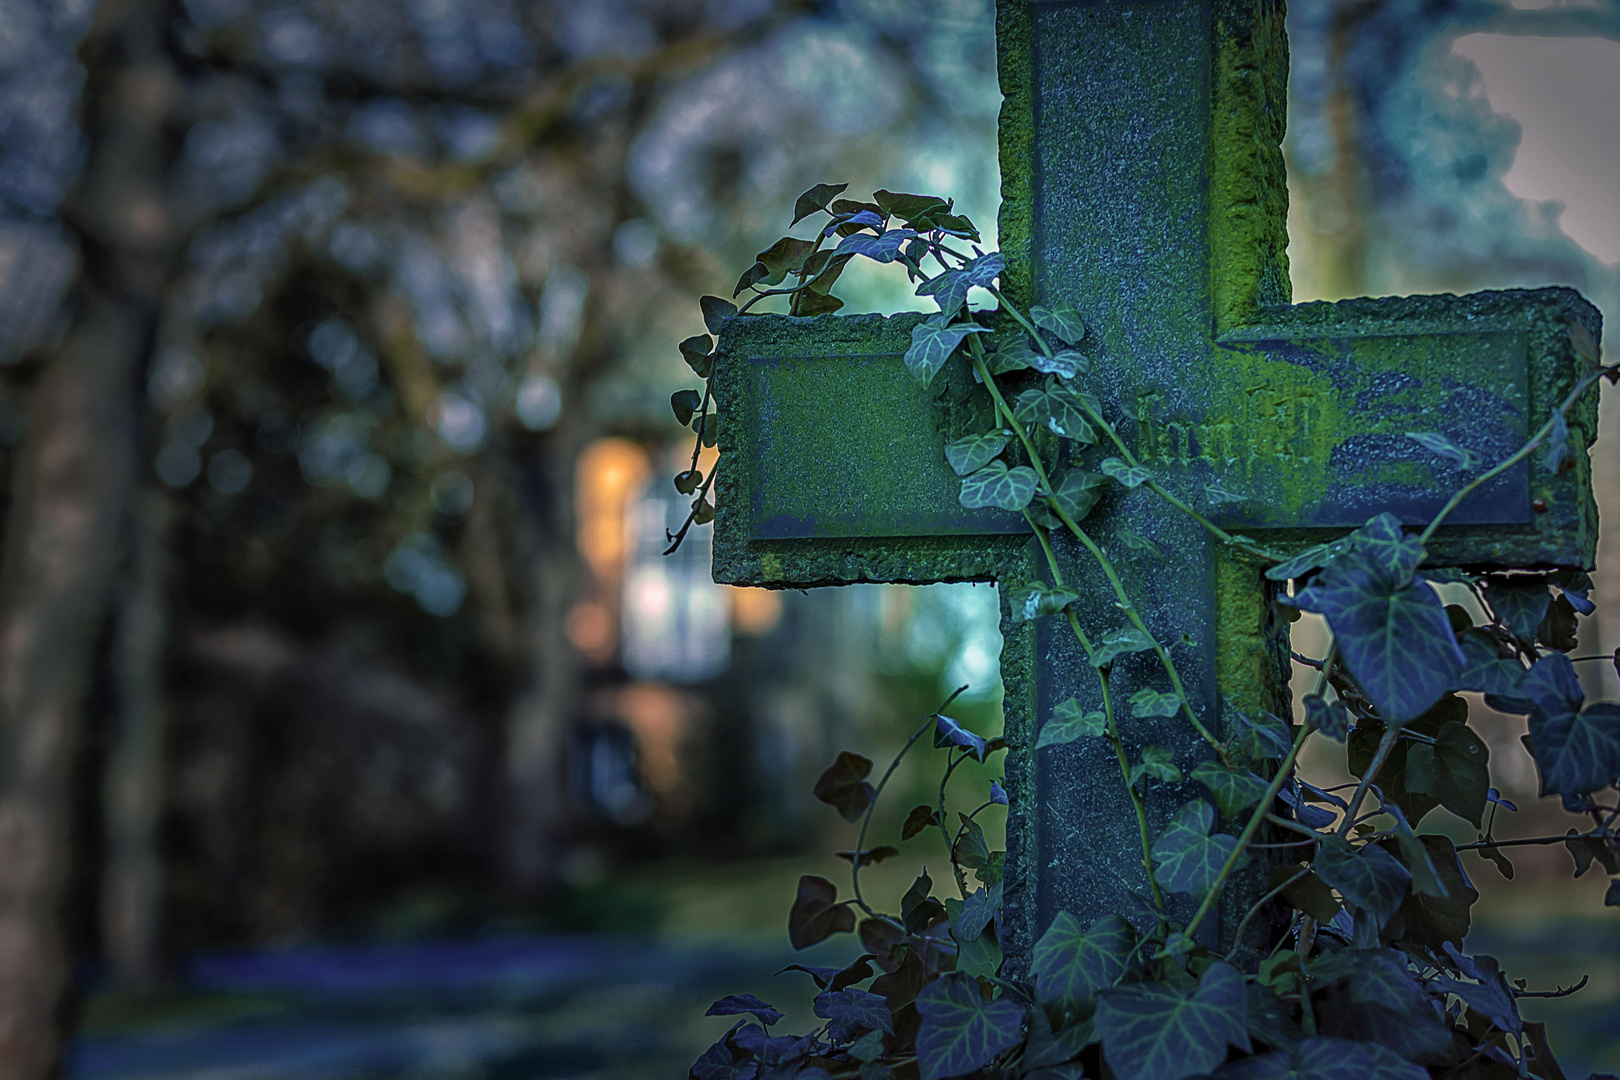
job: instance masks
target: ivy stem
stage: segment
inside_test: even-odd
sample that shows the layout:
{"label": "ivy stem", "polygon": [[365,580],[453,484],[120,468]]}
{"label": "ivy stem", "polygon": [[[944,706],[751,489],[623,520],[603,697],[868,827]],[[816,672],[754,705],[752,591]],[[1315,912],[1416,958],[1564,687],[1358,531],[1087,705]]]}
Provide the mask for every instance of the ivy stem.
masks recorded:
{"label": "ivy stem", "polygon": [[[852,889],[855,901],[870,917],[878,918],[904,930],[904,925],[887,916],[876,913],[864,900],[860,884],[859,876],[864,860],[865,840],[877,801],[903,758],[921,736],[937,723],[937,712],[925,719],[911,735],[892,759],[875,788],[861,821],[857,836],[852,863]],[[968,687],[963,686],[952,693],[939,711],[943,711],[959,695]]]}
{"label": "ivy stem", "polygon": [[[1196,521],[1225,544],[1249,550],[1260,557],[1273,562],[1282,562],[1282,556],[1261,547],[1252,539],[1234,535],[1216,525],[1156,481],[1150,478],[1144,485],[1170,504]],[[1082,400],[1081,404],[1091,421],[1105,432],[1130,467],[1138,467],[1140,463],[1113,426]],[[1045,356],[1052,358],[1051,349],[1029,321],[1015,308],[997,288],[992,287],[988,290],[996,297],[1001,308],[1014,318],[1030,335]]]}
{"label": "ivy stem", "polygon": [[[1142,862],[1157,911],[1164,911],[1163,896],[1152,864],[1151,842],[1144,801],[1130,781],[1130,766],[1117,727],[1110,685],[1106,672],[1093,665],[1099,679],[1109,737],[1136,817],[1143,854]],[[1056,586],[1064,585],[1062,574],[1045,529],[1036,523],[1026,508],[1023,512],[1042,547]],[[1065,614],[1072,631],[1089,657],[1093,655],[1092,646],[1072,610],[1065,608]],[[1160,930],[1163,934],[1168,928],[1161,916]]]}
{"label": "ivy stem", "polygon": [[946,815],[945,803],[946,787],[955,769],[970,753],[964,746],[958,756],[950,757],[948,751],[948,761],[939,785],[937,809],[937,821],[939,830],[945,844],[947,857],[961,898],[965,900],[968,894],[965,875],[955,859],[953,842],[945,823]]}
{"label": "ivy stem", "polygon": [[1345,837],[1356,822],[1359,806],[1392,750],[1400,734],[1400,727],[1391,725],[1385,732],[1344,813],[1342,822],[1335,835]]}
{"label": "ivy stem", "polygon": [[1445,520],[1467,496],[1480,486],[1509,469],[1530,455],[1551,433],[1556,418],[1566,416],[1567,412],[1588,389],[1606,375],[1613,375],[1620,367],[1612,366],[1597,368],[1578,382],[1554,413],[1520,449],[1493,467],[1463,485],[1440,510],[1419,536],[1419,544],[1426,544]]}
{"label": "ivy stem", "polygon": [[1287,889],[1291,885],[1305,877],[1310,871],[1309,866],[1300,869],[1284,881],[1269,891],[1253,904],[1240,922],[1234,934],[1234,947],[1226,956],[1227,962],[1233,962],[1240,948],[1244,933],[1249,923],[1262,909],[1265,905]]}
{"label": "ivy stem", "polygon": [[1199,925],[1211,910],[1226,881],[1235,868],[1270,811],[1270,807],[1290,773],[1302,747],[1313,730],[1307,725],[1301,725],[1288,754],[1283,759],[1249,821],[1238,838],[1238,843],[1228,858],[1186,929],[1185,933],[1191,938]]}
{"label": "ivy stem", "polygon": [[1050,493],[1055,491],[1042,461],[1021,423],[1017,421],[984,362],[982,348],[975,339],[970,344],[975,369],[991,394],[998,412],[1017,435],[1045,491],[1048,506],[1097,561],[1114,591],[1119,607],[1137,630],[1154,643],[1154,651],[1168,674],[1184,714],[1201,737],[1226,761],[1226,747],[1203,726],[1192,709],[1179,675],[1166,649],[1146,627],[1110,560],[1101,549],[1070,516]]}

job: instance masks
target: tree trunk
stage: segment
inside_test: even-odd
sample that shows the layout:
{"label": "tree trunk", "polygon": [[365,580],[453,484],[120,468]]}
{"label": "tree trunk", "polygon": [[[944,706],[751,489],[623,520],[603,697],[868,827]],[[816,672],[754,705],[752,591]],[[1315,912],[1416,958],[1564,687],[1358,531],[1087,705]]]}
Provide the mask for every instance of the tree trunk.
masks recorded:
{"label": "tree trunk", "polygon": [[149,990],[161,980],[159,933],[163,880],[156,836],[163,806],[167,720],[161,685],[166,636],[169,500],[162,491],[147,491],[133,506],[125,583],[114,631],[112,666],[116,711],[103,787],[103,813],[106,853],[101,902],[102,946],[116,985],[127,990]]}
{"label": "tree trunk", "polygon": [[84,239],[85,269],[71,329],[41,374],[11,482],[12,500],[0,553],[0,1078],[42,1080],[56,1074],[71,960],[62,922],[71,858],[72,776],[93,655],[106,619],[135,462],[139,374],[176,245],[164,189],[170,145],[165,126],[179,95],[173,69],[164,50],[165,6],[155,0],[104,2],[82,51],[87,71],[84,129],[92,147],[79,187],[68,203],[67,216]]}

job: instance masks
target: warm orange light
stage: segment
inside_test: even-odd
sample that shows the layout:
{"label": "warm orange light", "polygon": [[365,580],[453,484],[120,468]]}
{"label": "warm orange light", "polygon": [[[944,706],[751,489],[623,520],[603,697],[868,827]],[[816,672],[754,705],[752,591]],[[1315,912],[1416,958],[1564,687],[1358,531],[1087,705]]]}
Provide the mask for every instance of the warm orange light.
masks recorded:
{"label": "warm orange light", "polygon": [[666,799],[678,792],[682,779],[679,758],[680,745],[686,734],[689,709],[683,697],[668,687],[652,684],[635,684],[620,692],[616,703],[619,715],[635,733],[642,776],[653,792]]}
{"label": "warm orange light", "polygon": [[646,453],[634,443],[621,438],[604,438],[589,444],[576,462],[576,511],[578,523],[577,543],[581,554],[599,581],[616,581],[621,573],[626,555],[625,534],[626,506],[648,479],[649,463]]}
{"label": "warm orange light", "polygon": [[616,645],[616,636],[613,618],[605,606],[597,602],[586,601],[577,604],[569,611],[564,623],[564,632],[570,642],[580,653],[593,662],[602,663],[612,658]]}
{"label": "warm orange light", "polygon": [[757,635],[768,633],[779,623],[782,612],[782,602],[780,593],[766,589],[737,587],[728,589],[731,601],[733,627],[738,634]]}

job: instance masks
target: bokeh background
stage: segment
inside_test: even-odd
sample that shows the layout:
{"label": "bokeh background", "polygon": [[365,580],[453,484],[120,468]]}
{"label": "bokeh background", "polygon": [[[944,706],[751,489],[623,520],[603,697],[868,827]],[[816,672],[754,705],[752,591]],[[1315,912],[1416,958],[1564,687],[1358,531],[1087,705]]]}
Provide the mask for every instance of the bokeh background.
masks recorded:
{"label": "bokeh background", "polygon": [[[838,748],[884,759],[953,686],[971,686],[955,709],[976,731],[999,731],[997,596],[987,584],[765,593],[710,582],[708,529],[661,555],[686,506],[668,482],[691,443],[668,414],[669,393],[692,383],[675,343],[702,330],[697,297],[720,292],[785,228],[794,196],[817,181],[951,195],[993,242],[998,192],[993,14],[988,0],[0,0],[0,635],[41,644],[0,648],[0,815],[7,827],[0,870],[0,1004],[67,986],[64,1007],[31,1018],[77,1080],[147,1077],[649,1077],[674,1075],[727,1025],[701,1012],[720,993],[751,991],[807,1017],[810,981],[786,974],[785,912],[801,872],[843,878],[832,852],[853,840],[808,788]],[[1297,0],[1290,15],[1290,251],[1296,300],[1563,283],[1620,315],[1620,6],[1612,0]],[[1544,988],[1590,974],[1587,990],[1525,1009],[1548,1020],[1570,1076],[1620,1068],[1620,910],[1603,908],[1600,872],[1570,881],[1570,857],[1557,848],[1515,850],[1514,880],[1472,855],[1464,865],[1483,894],[1470,943]],[[1502,792],[1523,809],[1498,835],[1563,831],[1562,812],[1539,805],[1516,723],[1478,709]],[[1620,646],[1620,529],[1610,528],[1582,653]],[[857,265],[844,276],[847,312],[924,307],[899,278]],[[1595,459],[1606,526],[1620,513],[1620,435],[1611,394]],[[899,894],[931,850],[869,870],[869,893]],[[930,781],[921,761],[899,773],[888,832]],[[92,462],[83,484],[50,484],[53,452]],[[1589,693],[1620,696],[1613,668],[1586,663]],[[958,781],[972,803],[993,774]]]}

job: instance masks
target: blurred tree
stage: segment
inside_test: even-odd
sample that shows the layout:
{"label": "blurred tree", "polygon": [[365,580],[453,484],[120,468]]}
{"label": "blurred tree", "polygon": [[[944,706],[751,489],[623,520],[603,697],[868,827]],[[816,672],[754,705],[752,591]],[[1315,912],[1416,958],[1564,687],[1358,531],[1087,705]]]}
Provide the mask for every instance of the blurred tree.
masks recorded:
{"label": "blurred tree", "polygon": [[[517,889],[542,888],[555,873],[565,814],[559,761],[578,668],[561,630],[580,573],[571,518],[574,457],[590,438],[613,430],[660,442],[673,435],[665,402],[684,374],[673,344],[699,328],[694,299],[775,236],[792,195],[818,179],[950,189],[981,220],[994,219],[994,156],[960,151],[992,143],[996,100],[987,2],[946,0],[915,10],[870,0],[815,6],[734,0],[617,0],[607,3],[152,0],[35,0],[10,5],[0,48],[0,378],[7,503],[0,571],[0,864],[0,1065],[9,1076],[44,1076],[52,1067],[69,954],[61,925],[71,850],[73,766],[100,638],[111,714],[88,729],[106,748],[104,824],[79,838],[105,849],[102,945],[128,984],[159,971],[156,913],[168,902],[240,909],[228,936],[306,931],[341,898],[448,867],[493,866]],[[368,821],[365,810],[407,805],[370,791],[404,791],[426,820],[474,821],[427,855],[412,822]],[[214,880],[160,884],[157,836],[182,853],[215,851],[228,833]],[[327,874],[309,905],[263,910],[276,874]],[[358,857],[307,861],[286,830],[323,828]],[[272,782],[219,769],[221,754],[286,777]],[[390,754],[454,768],[382,772]],[[905,299],[871,291],[868,307]],[[233,713],[230,694],[261,703]]]}

